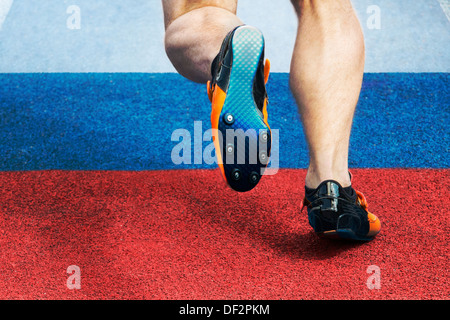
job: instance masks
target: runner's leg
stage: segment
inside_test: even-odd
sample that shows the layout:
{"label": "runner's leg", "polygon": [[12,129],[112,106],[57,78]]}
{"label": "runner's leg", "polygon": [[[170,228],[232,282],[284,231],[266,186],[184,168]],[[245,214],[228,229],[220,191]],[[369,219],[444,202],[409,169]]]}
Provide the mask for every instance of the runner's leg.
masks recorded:
{"label": "runner's leg", "polygon": [[168,56],[174,66],[179,73],[190,80],[201,83],[205,83],[211,79],[211,65],[212,61],[218,53],[226,34],[237,26],[243,24],[241,20],[236,16],[237,0],[162,0],[163,6],[166,32],[165,35],[165,48]]}
{"label": "runner's leg", "polygon": [[358,20],[352,7],[350,0],[291,0],[298,15],[298,31],[291,65],[290,82],[291,89],[297,102],[309,148],[309,156],[310,162],[306,178],[306,186],[315,189],[323,180],[334,179],[346,187],[351,185],[348,170],[348,154],[350,134],[354,112],[360,93],[364,69],[364,58],[365,52],[363,34]]}

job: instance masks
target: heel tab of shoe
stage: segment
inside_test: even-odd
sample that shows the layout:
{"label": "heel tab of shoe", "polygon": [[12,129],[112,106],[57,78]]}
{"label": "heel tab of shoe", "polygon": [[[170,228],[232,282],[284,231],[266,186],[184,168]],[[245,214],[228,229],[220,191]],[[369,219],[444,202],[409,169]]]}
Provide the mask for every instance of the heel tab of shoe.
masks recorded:
{"label": "heel tab of shoe", "polygon": [[342,197],[346,198],[351,201],[356,201],[357,197],[356,193],[352,186],[346,187],[344,188],[338,181],[329,179],[331,180],[326,180],[320,183],[316,189],[312,189],[305,186],[305,190],[307,198],[320,197],[333,197],[335,198]]}
{"label": "heel tab of shoe", "polygon": [[319,186],[315,189],[315,193],[319,196],[326,196],[339,197],[340,193],[340,190],[344,188],[340,185],[340,183],[334,180],[326,180],[322,182],[321,182]]}

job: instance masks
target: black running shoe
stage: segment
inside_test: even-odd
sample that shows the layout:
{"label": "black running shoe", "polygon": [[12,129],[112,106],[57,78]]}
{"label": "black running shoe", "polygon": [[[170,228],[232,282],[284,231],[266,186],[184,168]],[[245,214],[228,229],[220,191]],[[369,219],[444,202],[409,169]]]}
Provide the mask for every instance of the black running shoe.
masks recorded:
{"label": "black running shoe", "polygon": [[309,222],[316,233],[324,237],[348,239],[362,241],[370,241],[380,232],[381,226],[380,220],[374,215],[367,210],[367,203],[363,194],[351,188],[344,188],[337,182],[332,180],[328,180],[321,183],[317,189],[313,190],[306,188],[306,195],[303,201],[302,208],[307,207],[308,216]]}

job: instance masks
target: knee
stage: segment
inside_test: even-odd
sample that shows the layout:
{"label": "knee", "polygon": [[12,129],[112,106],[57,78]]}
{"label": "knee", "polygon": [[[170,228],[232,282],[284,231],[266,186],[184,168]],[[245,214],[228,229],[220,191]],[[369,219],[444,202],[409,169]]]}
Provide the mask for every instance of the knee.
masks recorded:
{"label": "knee", "polygon": [[165,50],[169,59],[180,74],[193,81],[203,83],[210,78],[210,70],[212,61],[219,51],[223,40],[226,34],[236,26],[242,23],[233,13],[227,10],[211,6],[208,6],[192,10],[178,17],[167,26],[164,41]]}
{"label": "knee", "polygon": [[183,45],[183,34],[187,32],[186,26],[176,20],[167,26],[164,37],[164,44],[166,52],[169,58],[177,51],[180,50]]}
{"label": "knee", "polygon": [[[193,47],[200,46],[207,49],[212,44],[220,43],[228,30],[232,28],[236,23],[235,19],[237,19],[233,14],[223,9],[211,6],[208,6],[192,10],[178,17],[167,26],[164,38],[164,43],[166,52],[169,58],[176,58],[179,53],[188,50],[192,50]],[[201,54],[206,52],[197,52]]]}
{"label": "knee", "polygon": [[[199,30],[204,23],[200,20],[193,22],[190,13],[177,18],[167,26],[164,38],[164,45],[166,54],[178,73],[191,80],[197,82],[201,82],[202,78],[201,71],[198,75],[196,69],[194,67],[204,63],[200,60],[204,57],[202,53],[195,50],[201,45]],[[198,12],[195,18],[199,18]]]}
{"label": "knee", "polygon": [[165,35],[165,41],[166,51],[170,51],[173,49],[177,49],[181,46],[182,47],[187,43],[191,43],[192,37],[196,37],[198,35],[204,35],[206,36],[215,34],[228,24],[234,23],[233,15],[226,10],[211,6],[205,6],[207,7],[198,8],[185,13],[172,21],[167,25]]}

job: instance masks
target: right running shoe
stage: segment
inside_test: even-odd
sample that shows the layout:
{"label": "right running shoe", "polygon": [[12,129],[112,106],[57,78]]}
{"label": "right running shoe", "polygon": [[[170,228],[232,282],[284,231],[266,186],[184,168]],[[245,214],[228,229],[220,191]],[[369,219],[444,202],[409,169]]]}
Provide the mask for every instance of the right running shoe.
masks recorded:
{"label": "right running shoe", "polygon": [[363,194],[351,188],[344,188],[337,182],[332,180],[328,180],[321,183],[316,189],[312,190],[306,188],[306,195],[302,203],[302,208],[307,207],[309,223],[313,228],[315,232],[321,236],[333,238],[340,238],[361,241],[370,241],[381,231],[381,222],[376,216],[367,210],[368,204]]}
{"label": "right running shoe", "polygon": [[243,192],[253,189],[258,183],[268,164],[271,148],[271,132],[268,122],[268,115],[267,110],[268,98],[265,86],[268,80],[270,68],[269,60],[264,61],[264,50],[265,46],[263,34],[254,27],[244,25],[236,28],[228,33],[224,40],[219,53],[213,62],[211,67],[212,79],[207,85],[208,96],[212,104],[211,120],[215,149],[219,167],[223,177],[229,186],[236,191]]}

